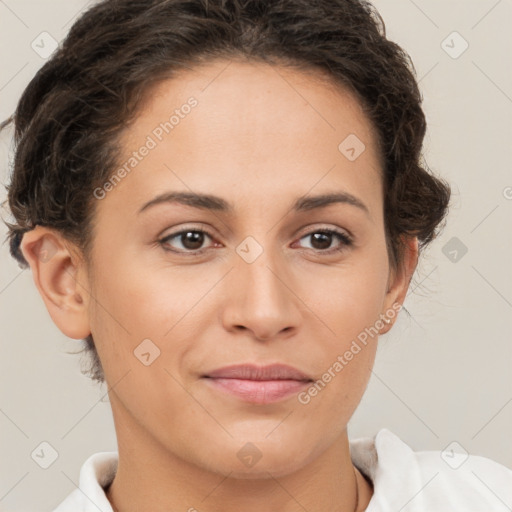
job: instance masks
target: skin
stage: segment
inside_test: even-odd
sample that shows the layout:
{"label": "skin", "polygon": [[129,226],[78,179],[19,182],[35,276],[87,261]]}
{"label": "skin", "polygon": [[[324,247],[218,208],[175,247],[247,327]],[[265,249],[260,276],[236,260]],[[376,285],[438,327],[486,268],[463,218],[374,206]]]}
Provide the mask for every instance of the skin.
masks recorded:
{"label": "skin", "polygon": [[[125,178],[96,203],[94,243],[90,262],[84,262],[80,252],[56,231],[40,226],[25,235],[21,246],[52,319],[65,335],[79,340],[92,332],[106,376],[119,447],[119,468],[107,495],[116,511],[153,510],[255,511],[298,512],[352,511],[367,508],[373,489],[351,462],[346,426],[367,387],[377,347],[377,335],[307,404],[300,403],[296,395],[272,404],[253,404],[212,389],[201,376],[214,369],[237,363],[287,363],[319,380],[358,335],[404,299],[418,259],[417,238],[410,237],[399,268],[391,268],[385,240],[381,160],[373,128],[354,95],[302,71],[260,63],[216,61],[157,84],[133,123],[122,135],[123,163],[171,113],[193,95],[199,103]],[[180,204],[160,204],[137,213],[145,203],[165,191],[191,191],[218,195],[233,204],[233,213],[203,210]],[[367,211],[345,202],[303,212],[290,211],[296,198],[337,191],[349,192],[367,206]],[[349,134],[355,134],[367,147],[355,161],[348,160],[337,147]],[[203,254],[193,254],[195,247],[179,236],[158,241],[187,228],[209,230],[202,243]],[[133,353],[145,338],[159,348],[160,356],[146,367]],[[264,251],[250,264],[235,250],[250,235]],[[311,235],[323,227],[351,234],[352,246],[333,236],[319,245]],[[256,445],[262,458],[249,468],[236,455],[248,441]],[[392,324],[379,324],[381,335],[391,329]],[[51,246],[51,258],[39,256]]]}

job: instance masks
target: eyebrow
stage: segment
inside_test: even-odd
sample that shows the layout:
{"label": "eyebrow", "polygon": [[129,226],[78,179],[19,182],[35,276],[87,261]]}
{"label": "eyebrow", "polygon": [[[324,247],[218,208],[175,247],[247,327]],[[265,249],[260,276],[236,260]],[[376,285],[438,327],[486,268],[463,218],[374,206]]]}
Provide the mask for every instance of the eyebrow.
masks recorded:
{"label": "eyebrow", "polygon": [[[164,203],[174,203],[181,204],[204,210],[218,211],[225,213],[233,213],[234,209],[233,205],[220,197],[208,194],[187,192],[167,192],[159,195],[143,205],[139,212],[139,214],[153,206]],[[325,207],[337,203],[348,204],[357,207],[369,215],[369,209],[362,201],[350,193],[344,192],[338,192],[311,196],[300,196],[291,207],[295,212],[302,212]]]}

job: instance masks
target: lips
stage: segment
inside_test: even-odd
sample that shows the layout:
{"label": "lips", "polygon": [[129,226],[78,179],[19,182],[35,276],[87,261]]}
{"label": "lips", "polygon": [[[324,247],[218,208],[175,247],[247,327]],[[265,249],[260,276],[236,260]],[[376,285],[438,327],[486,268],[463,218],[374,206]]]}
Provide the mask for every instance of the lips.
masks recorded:
{"label": "lips", "polygon": [[261,367],[250,364],[225,367],[212,371],[203,376],[205,381],[214,391],[229,395],[238,399],[255,404],[268,404],[286,399],[308,387],[313,380],[307,375],[297,369],[287,365],[275,364]]}
{"label": "lips", "polygon": [[312,381],[312,378],[295,368],[284,364],[275,364],[264,366],[259,366],[251,364],[244,364],[242,365],[235,365],[221,368],[210,372],[203,377],[214,378],[227,378],[258,381],[283,380]]}

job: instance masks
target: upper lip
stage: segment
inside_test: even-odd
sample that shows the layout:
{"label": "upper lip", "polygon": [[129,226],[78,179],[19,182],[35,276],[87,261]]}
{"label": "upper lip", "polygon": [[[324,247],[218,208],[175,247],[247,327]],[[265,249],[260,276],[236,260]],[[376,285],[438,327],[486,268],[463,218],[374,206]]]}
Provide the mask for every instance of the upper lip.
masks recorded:
{"label": "upper lip", "polygon": [[264,366],[260,366],[252,364],[241,364],[223,367],[212,371],[204,375],[204,377],[215,378],[228,378],[248,380],[288,380],[311,381],[312,378],[295,368],[285,364],[272,364]]}

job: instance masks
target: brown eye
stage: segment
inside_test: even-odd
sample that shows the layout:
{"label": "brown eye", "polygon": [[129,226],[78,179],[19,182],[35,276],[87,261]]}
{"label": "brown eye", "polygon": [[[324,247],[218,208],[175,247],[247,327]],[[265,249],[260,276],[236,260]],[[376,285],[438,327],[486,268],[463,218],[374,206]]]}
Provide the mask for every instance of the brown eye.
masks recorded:
{"label": "brown eye", "polygon": [[[211,236],[206,232],[202,230],[188,229],[167,236],[161,239],[160,242],[167,250],[178,252],[194,252],[201,251],[206,238],[211,238]],[[175,248],[168,248],[168,247],[174,239],[182,246],[177,248],[173,245],[171,246]]]}
{"label": "brown eye", "polygon": [[[344,249],[352,244],[352,240],[347,234],[333,230],[321,229],[309,233],[301,238],[301,240],[311,238],[311,249],[316,251],[328,253],[340,251]],[[339,243],[338,246],[332,249],[330,248],[334,240],[338,239]]]}
{"label": "brown eye", "polygon": [[332,234],[320,233],[314,233],[310,235],[312,238],[312,244],[313,248],[322,250],[329,249],[331,245],[333,236]]}

